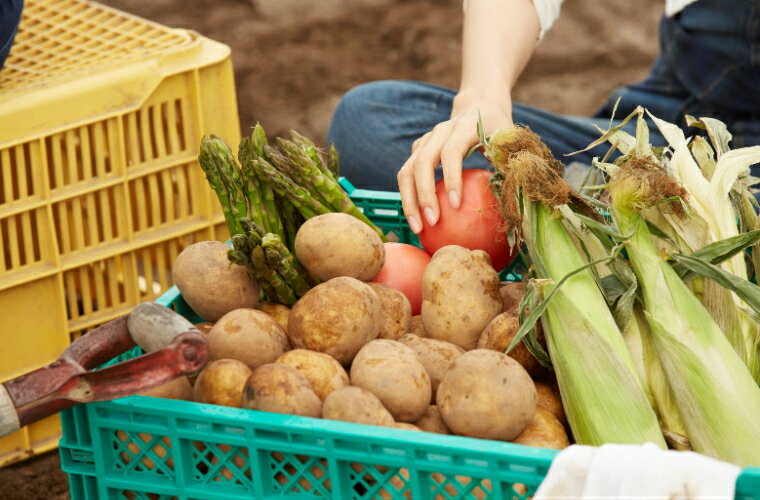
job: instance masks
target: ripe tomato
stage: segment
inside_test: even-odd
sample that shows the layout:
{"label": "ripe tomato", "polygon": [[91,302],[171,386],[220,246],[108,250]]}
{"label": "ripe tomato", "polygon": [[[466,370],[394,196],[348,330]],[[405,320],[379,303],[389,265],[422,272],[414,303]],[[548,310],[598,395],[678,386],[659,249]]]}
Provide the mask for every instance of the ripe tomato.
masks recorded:
{"label": "ripe tomato", "polygon": [[494,268],[499,271],[508,266],[516,255],[518,248],[510,249],[504,229],[504,221],[499,209],[498,202],[489,188],[490,171],[476,169],[467,169],[462,172],[462,190],[460,207],[455,210],[450,205],[443,179],[436,182],[436,193],[440,209],[440,216],[436,225],[431,227],[425,224],[419,236],[423,248],[431,255],[440,248],[447,245],[459,245],[472,250],[480,249],[489,254]]}
{"label": "ripe tomato", "polygon": [[371,282],[379,283],[402,292],[410,300],[413,316],[420,313],[422,301],[422,279],[425,268],[431,259],[429,254],[415,246],[402,243],[389,242],[384,243],[385,251],[385,264]]}

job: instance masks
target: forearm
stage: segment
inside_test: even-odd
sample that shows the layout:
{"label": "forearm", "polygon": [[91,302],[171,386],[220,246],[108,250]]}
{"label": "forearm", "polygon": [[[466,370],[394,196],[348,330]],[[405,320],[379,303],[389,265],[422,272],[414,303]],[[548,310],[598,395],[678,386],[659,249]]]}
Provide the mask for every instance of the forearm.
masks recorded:
{"label": "forearm", "polygon": [[511,89],[530,58],[539,36],[540,24],[538,15],[531,0],[468,0],[464,16],[462,70],[460,90],[455,100],[453,114],[463,107],[468,106],[473,102],[482,101],[505,106],[505,112],[511,115]]}

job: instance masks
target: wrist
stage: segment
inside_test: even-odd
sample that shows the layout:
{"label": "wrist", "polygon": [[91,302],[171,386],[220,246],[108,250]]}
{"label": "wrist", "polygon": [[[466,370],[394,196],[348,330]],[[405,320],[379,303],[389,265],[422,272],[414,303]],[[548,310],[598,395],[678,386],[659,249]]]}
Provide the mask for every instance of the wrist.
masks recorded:
{"label": "wrist", "polygon": [[508,89],[486,88],[480,88],[476,89],[472,88],[464,89],[463,87],[454,98],[452,106],[452,117],[476,108],[483,110],[487,110],[503,114],[506,116],[511,117],[512,102],[510,93]]}

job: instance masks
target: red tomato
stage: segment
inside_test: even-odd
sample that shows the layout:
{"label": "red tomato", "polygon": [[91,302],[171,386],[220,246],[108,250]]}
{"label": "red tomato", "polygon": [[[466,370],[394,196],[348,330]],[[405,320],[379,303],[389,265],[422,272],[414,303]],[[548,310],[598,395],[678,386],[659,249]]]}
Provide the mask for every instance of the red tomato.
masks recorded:
{"label": "red tomato", "polygon": [[497,200],[489,188],[490,171],[478,169],[467,169],[462,172],[462,191],[460,208],[456,210],[452,208],[442,179],[436,182],[436,193],[440,209],[440,216],[436,225],[432,227],[425,225],[419,236],[423,248],[431,255],[440,248],[447,245],[459,245],[471,250],[480,249],[489,254],[494,268],[500,271],[511,263],[517,252],[517,247],[512,250],[509,246],[504,228],[504,221],[499,209]]}
{"label": "red tomato", "polygon": [[372,279],[372,282],[379,283],[404,293],[411,303],[413,316],[420,313],[422,301],[422,279],[425,268],[431,259],[429,254],[415,246],[402,243],[388,242],[384,243],[385,251],[385,261],[383,266],[376,276]]}

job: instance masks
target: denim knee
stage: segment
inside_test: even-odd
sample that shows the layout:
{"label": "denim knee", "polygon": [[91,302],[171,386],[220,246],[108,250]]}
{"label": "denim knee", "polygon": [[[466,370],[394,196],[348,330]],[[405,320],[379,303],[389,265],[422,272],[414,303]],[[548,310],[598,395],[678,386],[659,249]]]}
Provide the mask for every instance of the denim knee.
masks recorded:
{"label": "denim knee", "polygon": [[328,143],[332,142],[339,153],[342,173],[358,187],[367,189],[396,190],[396,173],[410,156],[412,142],[443,120],[448,119],[453,91],[418,82],[388,80],[368,83],[357,86],[345,94],[335,109],[327,138]]}

